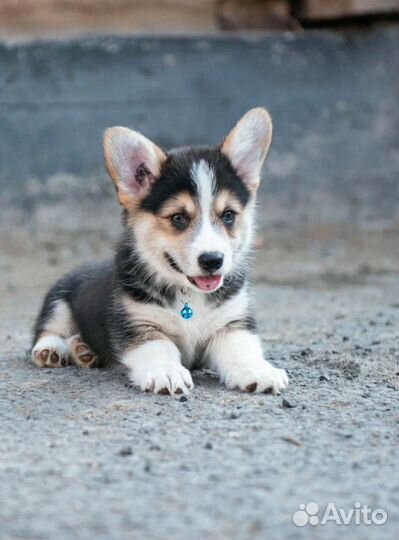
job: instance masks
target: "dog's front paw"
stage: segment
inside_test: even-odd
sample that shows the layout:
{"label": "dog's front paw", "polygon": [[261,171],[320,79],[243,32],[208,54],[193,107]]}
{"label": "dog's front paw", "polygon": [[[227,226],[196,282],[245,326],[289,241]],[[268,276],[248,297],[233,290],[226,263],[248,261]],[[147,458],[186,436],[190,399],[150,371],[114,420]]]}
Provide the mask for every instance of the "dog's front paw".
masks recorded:
{"label": "dog's front paw", "polygon": [[282,390],[288,386],[288,377],[285,370],[276,368],[267,362],[259,362],[254,365],[248,365],[236,366],[226,375],[225,382],[228,389],[239,389],[243,391],[253,393],[270,392],[277,395]]}
{"label": "dog's front paw", "polygon": [[180,364],[154,366],[149,369],[145,369],[133,370],[130,375],[133,385],[140,387],[143,391],[152,392],[156,394],[186,394],[194,387],[190,371]]}

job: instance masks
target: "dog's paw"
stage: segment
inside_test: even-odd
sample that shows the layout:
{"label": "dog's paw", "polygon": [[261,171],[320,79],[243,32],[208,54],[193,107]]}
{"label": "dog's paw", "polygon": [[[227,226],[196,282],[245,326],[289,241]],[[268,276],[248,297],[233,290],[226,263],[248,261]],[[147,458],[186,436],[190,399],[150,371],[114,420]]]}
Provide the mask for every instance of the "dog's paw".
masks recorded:
{"label": "dog's paw", "polygon": [[48,335],[39,339],[32,351],[32,360],[35,365],[39,367],[56,368],[68,366],[69,360],[69,349],[66,340],[58,336],[52,335]]}
{"label": "dog's paw", "polygon": [[77,366],[84,368],[92,368],[96,367],[97,363],[97,357],[91,350],[87,344],[82,341],[80,335],[76,335],[71,339],[70,348],[70,354],[72,359]]}
{"label": "dog's paw", "polygon": [[167,364],[164,366],[159,366],[148,369],[133,370],[130,375],[131,381],[133,385],[138,386],[141,390],[158,394],[186,394],[194,387],[190,371],[180,364]]}
{"label": "dog's paw", "polygon": [[232,389],[238,389],[246,392],[253,393],[270,392],[277,395],[282,390],[288,386],[288,377],[285,370],[276,368],[264,361],[251,366],[245,365],[234,367],[227,375],[225,381],[227,388]]}

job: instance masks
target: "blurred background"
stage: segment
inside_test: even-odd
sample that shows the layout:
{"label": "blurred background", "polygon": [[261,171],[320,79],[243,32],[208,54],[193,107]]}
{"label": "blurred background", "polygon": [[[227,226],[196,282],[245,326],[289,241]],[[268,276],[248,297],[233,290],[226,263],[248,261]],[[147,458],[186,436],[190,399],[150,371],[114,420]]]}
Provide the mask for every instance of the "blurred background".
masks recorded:
{"label": "blurred background", "polygon": [[256,269],[267,279],[299,278],[299,274],[326,276],[336,273],[352,275],[372,269],[383,271],[392,269],[392,243],[398,222],[395,186],[398,167],[398,31],[398,6],[395,0],[106,0],[0,0],[0,170],[2,250],[4,257],[40,254],[52,266],[68,262],[70,257],[100,255],[119,232],[118,209],[102,163],[102,130],[111,125],[133,126],[166,148],[184,144],[216,144],[247,109],[259,105],[268,107],[274,120],[274,138],[261,189],[259,246],[269,245],[261,254],[269,259]]}
{"label": "blurred background", "polygon": [[[290,514],[301,503],[336,493],[348,505],[353,500],[391,505],[392,485],[392,382],[397,302],[397,243],[399,224],[397,185],[399,173],[398,82],[399,43],[398,0],[0,0],[0,379],[0,392],[8,409],[0,444],[4,495],[0,506],[7,539],[130,538],[136,524],[147,526],[145,538],[159,538],[158,521],[148,514],[161,494],[160,517],[166,522],[165,536],[185,538],[186,526],[197,524],[198,538],[299,538],[299,529],[292,529]],[[288,406],[224,392],[206,378],[200,380],[186,417],[180,408],[133,393],[119,380],[107,380],[102,373],[82,374],[71,369],[49,374],[33,368],[24,357],[29,346],[32,324],[43,294],[51,282],[78,263],[110,255],[119,231],[119,206],[102,161],[102,132],[111,125],[124,125],[140,131],[165,148],[190,144],[217,144],[246,110],[265,105],[274,120],[274,136],[259,194],[258,252],[254,272],[262,334],[270,358],[288,371],[294,383],[288,389]],[[172,520],[178,508],[183,512],[193,493],[197,509],[184,520]],[[350,538],[377,538],[371,527]],[[159,471],[159,483],[147,482],[152,469]],[[234,419],[230,438],[222,439],[230,418]],[[378,538],[394,538],[392,526],[382,533]],[[286,438],[267,436],[267,427]],[[215,487],[201,491],[201,479]],[[130,499],[139,507],[138,515],[131,512]],[[157,408],[171,415],[166,423]],[[311,538],[324,538],[320,527]],[[248,414],[241,423],[242,402]],[[211,433],[213,442],[202,451]],[[218,450],[208,459],[213,443]],[[229,417],[222,411],[236,407]],[[194,417],[198,430],[191,431]]]}

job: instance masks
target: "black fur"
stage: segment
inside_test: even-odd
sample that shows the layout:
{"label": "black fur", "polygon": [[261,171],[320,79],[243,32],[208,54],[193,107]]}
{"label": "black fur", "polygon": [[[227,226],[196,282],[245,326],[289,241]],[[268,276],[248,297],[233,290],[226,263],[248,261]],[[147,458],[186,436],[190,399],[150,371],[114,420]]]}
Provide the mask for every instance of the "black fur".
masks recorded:
{"label": "black fur", "polygon": [[240,329],[246,330],[250,332],[254,332],[257,330],[257,326],[255,318],[251,315],[248,315],[242,319],[230,321],[228,325],[229,328]]}
{"label": "black fur", "polygon": [[177,272],[182,274],[183,272],[177,263],[168,253],[164,253],[164,256],[166,260],[171,267],[171,268]]}
{"label": "black fur", "polygon": [[115,281],[115,271],[113,263],[110,261],[105,263],[85,265],[66,275],[57,282],[49,292],[45,299],[34,329],[34,342],[36,342],[40,334],[45,328],[47,322],[52,315],[57,301],[62,300],[66,302],[71,311],[76,328],[76,332],[79,332],[85,342],[89,344],[91,349],[99,356],[100,364],[112,355],[109,340],[109,311],[112,304],[112,299]]}
{"label": "black fur", "polygon": [[160,178],[154,185],[151,191],[141,204],[141,208],[146,211],[156,214],[167,200],[179,193],[186,192],[194,198],[197,196],[197,190],[195,182],[191,179],[190,174],[193,163],[203,159],[209,163],[215,172],[215,188],[216,192],[223,189],[233,192],[244,207],[247,203],[249,198],[249,193],[244,183],[235,171],[228,158],[217,148],[199,147],[201,148],[178,149],[170,152],[162,167]]}
{"label": "black fur", "polygon": [[194,198],[197,196],[197,189],[195,183],[190,177],[190,169],[192,161],[186,158],[178,157],[178,155],[170,154],[165,161],[162,167],[160,178],[155,183],[147,197],[141,202],[141,208],[146,211],[156,214],[167,200],[181,192],[186,192]]}
{"label": "black fur", "polygon": [[169,303],[173,302],[175,295],[175,290],[169,286],[166,282],[159,285],[155,284],[153,274],[150,269],[140,258],[135,247],[135,242],[131,232],[126,229],[118,246],[115,259],[118,281],[122,290],[129,294],[136,301],[147,303],[154,303],[164,307]]}

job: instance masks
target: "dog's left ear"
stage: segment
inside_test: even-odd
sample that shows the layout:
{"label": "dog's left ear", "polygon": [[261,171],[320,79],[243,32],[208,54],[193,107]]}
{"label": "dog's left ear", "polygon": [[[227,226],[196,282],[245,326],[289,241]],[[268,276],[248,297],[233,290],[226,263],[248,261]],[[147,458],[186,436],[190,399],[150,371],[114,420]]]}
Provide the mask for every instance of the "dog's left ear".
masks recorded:
{"label": "dog's left ear", "polygon": [[250,191],[256,191],[260,182],[260,173],[270,145],[272,136],[272,122],[270,116],[266,110],[262,108],[254,108],[247,112],[238,122],[225,139],[222,145],[221,150],[230,160],[234,168],[245,183]]}
{"label": "dog's left ear", "polygon": [[106,130],[104,137],[104,156],[107,169],[115,185],[120,203],[126,208],[132,208],[137,200],[143,198],[150,190],[152,185],[159,177],[162,164],[166,157],[161,149],[140,133],[123,127],[113,127]]}

